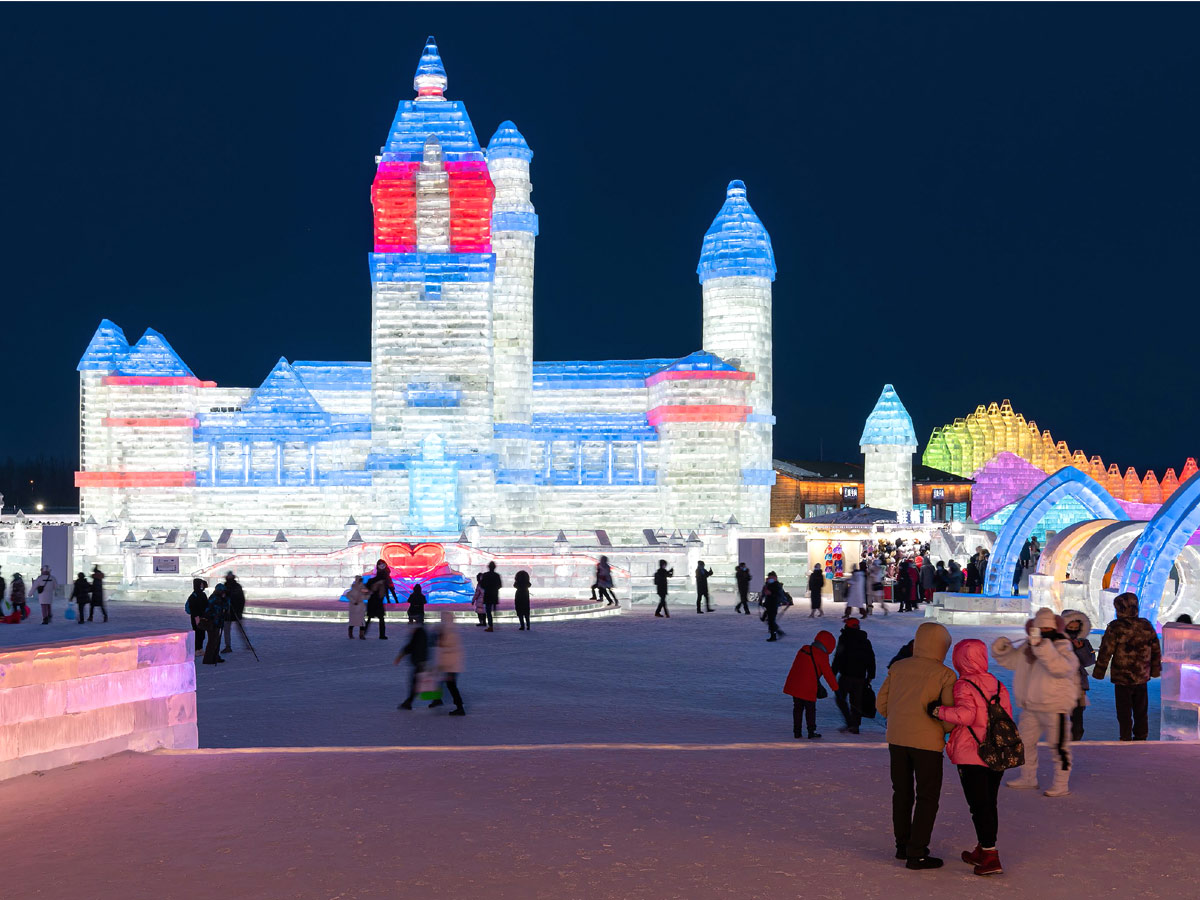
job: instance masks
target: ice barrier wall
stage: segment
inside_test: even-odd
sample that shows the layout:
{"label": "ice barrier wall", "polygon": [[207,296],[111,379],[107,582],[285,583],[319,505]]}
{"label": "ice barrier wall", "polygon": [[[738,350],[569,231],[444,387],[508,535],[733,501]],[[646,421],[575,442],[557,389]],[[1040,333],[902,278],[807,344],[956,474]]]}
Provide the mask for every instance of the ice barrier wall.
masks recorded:
{"label": "ice barrier wall", "polygon": [[198,746],[194,659],[192,632],[139,632],[107,640],[79,640],[28,646],[0,652],[0,780],[131,750],[143,752],[159,748],[193,749]]}

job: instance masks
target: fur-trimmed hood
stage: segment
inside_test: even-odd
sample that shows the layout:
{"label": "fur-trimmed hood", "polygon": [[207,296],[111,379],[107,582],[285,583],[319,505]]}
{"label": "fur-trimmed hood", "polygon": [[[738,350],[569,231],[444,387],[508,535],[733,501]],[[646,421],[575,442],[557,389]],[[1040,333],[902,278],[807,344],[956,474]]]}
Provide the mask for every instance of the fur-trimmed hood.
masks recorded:
{"label": "fur-trimmed hood", "polygon": [[1080,621],[1082,624],[1079,632],[1077,636],[1080,639],[1085,639],[1092,629],[1092,624],[1089,617],[1083,611],[1073,610],[1064,610],[1062,614],[1062,618],[1064,622],[1064,627],[1075,621]]}

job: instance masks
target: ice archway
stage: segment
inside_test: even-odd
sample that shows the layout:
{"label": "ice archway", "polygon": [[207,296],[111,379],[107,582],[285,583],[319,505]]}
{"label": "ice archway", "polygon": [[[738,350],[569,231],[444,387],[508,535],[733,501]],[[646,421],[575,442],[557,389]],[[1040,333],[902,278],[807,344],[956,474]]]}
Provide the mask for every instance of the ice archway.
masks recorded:
{"label": "ice archway", "polygon": [[1187,543],[1200,526],[1200,472],[1187,480],[1170,498],[1147,525],[1141,535],[1121,555],[1114,570],[1112,581],[1123,592],[1130,591],[1138,595],[1140,615],[1154,622],[1158,622],[1160,602],[1171,570]]}

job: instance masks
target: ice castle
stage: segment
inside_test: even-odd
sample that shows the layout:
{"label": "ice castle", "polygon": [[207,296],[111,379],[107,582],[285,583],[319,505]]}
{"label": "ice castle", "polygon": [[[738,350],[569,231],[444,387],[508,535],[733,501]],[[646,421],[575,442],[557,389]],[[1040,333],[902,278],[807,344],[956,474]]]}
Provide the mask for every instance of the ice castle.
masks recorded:
{"label": "ice castle", "polygon": [[366,530],[399,534],[455,534],[473,519],[495,531],[525,532],[561,528],[692,528],[733,517],[747,527],[768,527],[772,470],[772,283],[777,272],[769,235],[749,204],[745,184],[734,180],[702,242],[697,272],[702,289],[703,348],[680,359],[534,362],[532,342],[534,263],[538,218],[530,198],[532,150],[512,121],[503,122],[484,148],[462,102],[446,98],[447,77],[434,39],[428,39],[415,73],[415,98],[401,102],[380,155],[372,190],[375,246],[369,256],[372,307],[371,362],[280,361],[256,388],[228,387],[200,379],[153,328],[130,346],[120,326],[104,319],[80,361],[81,463],[76,479],[83,517],[137,528],[230,528],[336,531],[351,517]]}

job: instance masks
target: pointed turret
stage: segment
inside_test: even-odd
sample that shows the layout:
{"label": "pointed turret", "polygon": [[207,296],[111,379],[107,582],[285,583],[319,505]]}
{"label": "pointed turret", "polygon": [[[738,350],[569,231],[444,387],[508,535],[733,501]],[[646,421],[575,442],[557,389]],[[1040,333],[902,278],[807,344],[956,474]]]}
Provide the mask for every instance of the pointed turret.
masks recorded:
{"label": "pointed turret", "polygon": [[524,137],[511,120],[506,120],[500,124],[487,145],[487,154],[489,161],[504,158],[511,158],[520,159],[526,162],[532,162],[533,152]]}
{"label": "pointed turret", "polygon": [[912,509],[912,456],[917,446],[915,430],[910,416],[891,384],[886,384],[865,424],[860,440],[860,448],[864,455],[865,506],[900,512]]}
{"label": "pointed turret", "polygon": [[415,73],[413,85],[419,100],[442,100],[448,81],[434,36],[430,35],[427,39]]}
{"label": "pointed turret", "polygon": [[776,269],[772,245],[767,231],[747,200],[747,188],[741,180],[734,180],[729,183],[725,202],[704,236],[697,273],[702,284],[712,278],[735,276],[759,276],[774,281]]}
{"label": "pointed turret", "polygon": [[886,384],[873,410],[867,419],[860,441],[860,448],[869,445],[889,445],[916,446],[917,442],[912,419],[891,384]]}
{"label": "pointed turret", "polygon": [[129,352],[130,348],[123,330],[109,319],[103,319],[90,341],[84,354],[77,366],[77,371],[88,371],[109,372],[116,369],[121,359]]}

